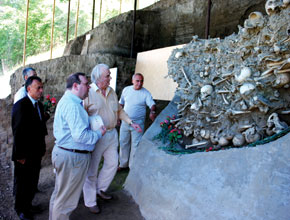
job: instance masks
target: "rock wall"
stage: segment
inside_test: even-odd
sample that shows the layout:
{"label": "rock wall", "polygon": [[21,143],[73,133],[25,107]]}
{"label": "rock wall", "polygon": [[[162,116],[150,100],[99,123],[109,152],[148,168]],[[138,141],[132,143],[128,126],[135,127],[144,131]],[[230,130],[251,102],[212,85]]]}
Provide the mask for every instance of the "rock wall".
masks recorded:
{"label": "rock wall", "polygon": [[[199,0],[180,0],[176,1],[170,0],[161,0],[153,5],[142,10],[138,10],[136,14],[136,24],[134,53],[170,46],[187,43],[191,40],[193,35],[197,35],[201,38],[205,37],[205,33],[207,10],[207,1]],[[64,55],[75,54],[83,54],[100,52],[126,56],[130,55],[132,29],[133,16],[133,12],[131,11],[120,15],[100,25],[94,29],[86,33],[91,35],[90,39],[86,40],[84,35],[70,41],[65,50]],[[255,0],[257,1],[246,0],[242,1],[234,0],[229,1],[215,0],[212,3],[211,16],[210,37],[224,37],[237,31],[237,25],[242,23],[248,17],[249,13],[255,10],[265,12],[264,7],[266,0]]]}
{"label": "rock wall", "polygon": [[1,120],[0,127],[0,162],[4,168],[6,166],[6,162],[11,160],[10,159],[12,154],[12,136],[11,121],[11,117],[12,103],[10,100],[10,96],[6,99],[0,100],[0,122]]}
{"label": "rock wall", "polygon": [[186,220],[191,219],[206,220],[210,219],[221,220],[260,220],[264,219],[271,220],[290,220],[290,157],[289,134],[273,142],[255,147],[249,147],[211,152],[205,152],[186,155],[170,155],[157,148],[163,144],[151,139],[160,132],[159,123],[168,116],[178,112],[173,100],[158,117],[150,128],[145,133],[138,147],[133,164],[125,183],[125,188],[133,197],[139,206],[142,214],[147,220]]}
{"label": "rock wall", "polygon": [[[104,54],[96,53],[98,54],[82,55],[75,55],[67,56],[30,65],[28,66],[35,68],[38,74],[44,83],[44,94],[50,94],[56,96],[57,100],[61,97],[65,90],[66,84],[66,80],[67,76],[73,73],[78,72],[85,72],[89,77],[94,66],[100,63],[106,63],[110,68],[117,67],[118,69],[117,85],[116,92],[119,93],[125,85],[131,84],[131,77],[134,72],[135,66],[135,59],[126,58],[109,54]],[[19,68],[10,78],[11,92],[11,99],[13,99],[15,92],[23,85],[22,72],[23,68]]]}

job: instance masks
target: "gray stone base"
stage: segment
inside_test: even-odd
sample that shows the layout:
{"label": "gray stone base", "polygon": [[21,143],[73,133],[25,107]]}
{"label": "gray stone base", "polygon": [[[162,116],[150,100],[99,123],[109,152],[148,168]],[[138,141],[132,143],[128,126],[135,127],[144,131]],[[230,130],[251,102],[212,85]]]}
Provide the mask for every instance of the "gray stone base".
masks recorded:
{"label": "gray stone base", "polygon": [[165,119],[167,115],[172,115],[177,111],[174,104],[170,103],[147,131],[143,137],[136,154],[133,166],[125,183],[125,188],[133,197],[140,208],[142,214],[146,219],[171,220],[187,220],[191,219],[202,220],[217,220],[221,219],[242,220],[290,220],[290,134],[283,137],[273,142],[255,147],[248,147],[211,152],[207,152],[176,156],[168,154],[158,148],[162,143],[151,140],[160,130],[159,123]]}

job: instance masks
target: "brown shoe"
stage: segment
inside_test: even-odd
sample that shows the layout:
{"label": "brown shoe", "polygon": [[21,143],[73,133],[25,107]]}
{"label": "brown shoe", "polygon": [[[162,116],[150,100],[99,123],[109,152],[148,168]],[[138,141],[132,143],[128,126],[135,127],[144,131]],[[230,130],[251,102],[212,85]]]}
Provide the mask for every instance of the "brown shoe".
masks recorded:
{"label": "brown shoe", "polygon": [[98,196],[104,200],[111,200],[112,198],[112,196],[102,191],[101,190],[98,194]]}
{"label": "brown shoe", "polygon": [[88,207],[88,208],[91,213],[96,214],[100,213],[100,208],[96,205],[92,207]]}

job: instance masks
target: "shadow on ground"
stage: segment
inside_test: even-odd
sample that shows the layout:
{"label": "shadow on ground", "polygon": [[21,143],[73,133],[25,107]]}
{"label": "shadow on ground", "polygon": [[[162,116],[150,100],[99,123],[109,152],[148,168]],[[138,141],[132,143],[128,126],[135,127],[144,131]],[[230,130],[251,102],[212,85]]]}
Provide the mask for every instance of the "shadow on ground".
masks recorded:
{"label": "shadow on ground", "polygon": [[[100,206],[101,212],[100,214],[94,214],[90,213],[88,209],[84,206],[83,197],[81,196],[78,207],[72,214],[70,220],[81,220],[79,219],[87,220],[93,219],[118,220],[141,220],[145,219],[141,215],[138,205],[134,202],[132,198],[127,192],[123,190],[123,184],[128,174],[128,171],[119,171],[116,175],[108,191],[113,197],[113,200],[106,201],[98,198],[98,205]],[[43,212],[35,216],[35,220],[47,220],[49,215],[49,200],[53,190],[54,186],[54,176],[51,165],[42,168],[40,177],[39,188],[41,192],[36,194],[34,201],[35,204],[40,204],[44,208]]]}

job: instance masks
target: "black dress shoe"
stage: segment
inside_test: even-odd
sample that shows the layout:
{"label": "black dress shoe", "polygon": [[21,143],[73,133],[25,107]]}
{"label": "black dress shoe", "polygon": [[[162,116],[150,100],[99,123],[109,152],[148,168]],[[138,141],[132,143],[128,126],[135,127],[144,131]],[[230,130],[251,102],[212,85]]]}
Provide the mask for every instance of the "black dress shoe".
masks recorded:
{"label": "black dress shoe", "polygon": [[92,207],[88,207],[89,211],[94,214],[99,214],[100,212],[100,207],[99,209],[98,205],[96,205]]}
{"label": "black dress shoe", "polygon": [[30,214],[28,214],[20,213],[19,216],[20,219],[23,220],[33,220],[33,216]]}
{"label": "black dress shoe", "polygon": [[112,196],[102,191],[100,191],[97,195],[104,200],[111,200],[112,198]]}

